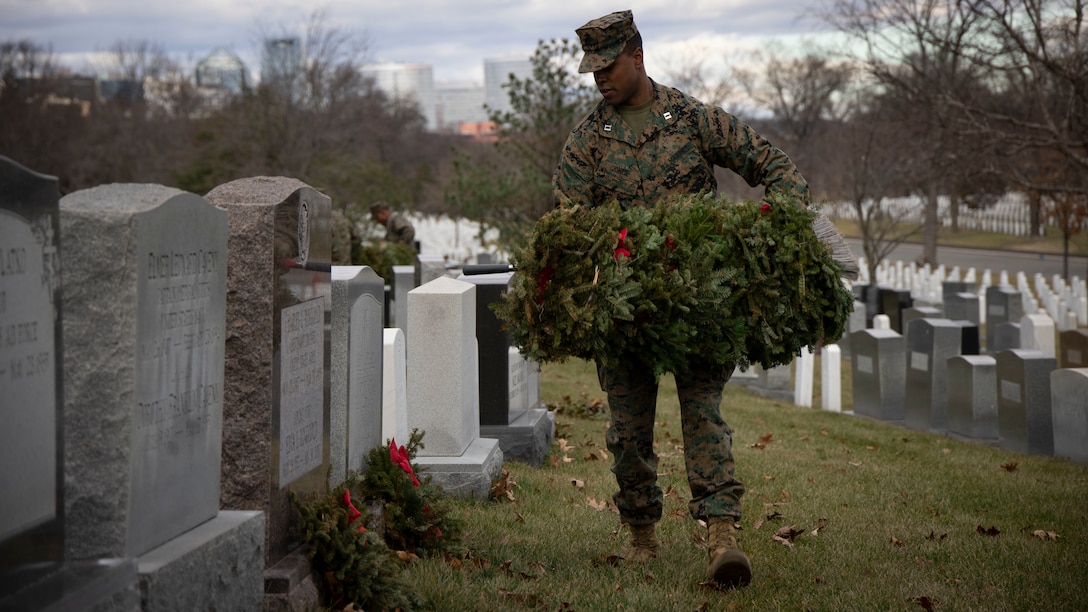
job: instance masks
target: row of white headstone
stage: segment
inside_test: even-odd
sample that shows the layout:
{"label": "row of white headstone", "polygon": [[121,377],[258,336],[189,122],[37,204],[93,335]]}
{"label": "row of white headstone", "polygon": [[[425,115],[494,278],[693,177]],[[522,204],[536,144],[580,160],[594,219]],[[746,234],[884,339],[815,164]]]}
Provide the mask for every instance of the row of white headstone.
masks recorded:
{"label": "row of white headstone", "polygon": [[[963,205],[959,208],[957,222],[959,228],[976,230],[1020,236],[1031,235],[1028,201],[1024,193],[1008,193],[986,208],[971,208]],[[922,216],[925,206],[923,199],[917,196],[867,200],[864,205],[867,212],[879,209],[891,218],[910,223],[922,223]],[[849,202],[823,203],[822,212],[832,218],[856,220],[858,216],[855,206]],[[943,227],[951,227],[951,198],[942,195],[938,200],[938,217]],[[1052,217],[1044,216],[1042,225],[1056,225]]]}
{"label": "row of white headstone", "polygon": [[[993,285],[993,275],[990,269],[985,269],[980,275],[973,266],[962,272],[958,266],[947,269],[943,264],[933,268],[928,264],[920,266],[913,262],[883,260],[877,267],[876,279],[870,279],[867,265],[864,258],[860,258],[861,273],[857,282],[862,284],[885,285],[893,288],[909,290],[913,299],[930,304],[944,303],[943,286],[944,281],[962,281],[976,284],[980,303],[980,323],[985,323],[986,308],[985,301],[986,288]],[[1012,283],[1007,270],[1000,270],[997,284],[1014,286],[1021,292],[1024,314],[1035,314],[1044,312],[1054,320],[1058,330],[1064,330],[1088,326],[1088,283],[1075,275],[1068,284],[1059,275],[1054,275],[1049,284],[1043,274],[1036,274],[1030,283],[1025,273],[1017,272]]]}

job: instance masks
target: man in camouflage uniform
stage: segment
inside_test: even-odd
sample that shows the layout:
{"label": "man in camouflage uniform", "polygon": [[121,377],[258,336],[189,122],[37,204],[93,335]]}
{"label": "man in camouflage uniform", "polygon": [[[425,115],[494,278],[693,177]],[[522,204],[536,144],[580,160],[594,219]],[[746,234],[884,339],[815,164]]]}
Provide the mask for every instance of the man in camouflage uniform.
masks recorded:
{"label": "man in camouflage uniform", "polygon": [[415,237],[415,229],[411,222],[400,213],[392,210],[388,204],[381,200],[373,204],[369,209],[373,220],[386,228],[385,241],[413,246]]}
{"label": "man in camouflage uniform", "polygon": [[[578,72],[592,72],[604,100],[570,133],[552,181],[557,205],[597,205],[617,199],[622,206],[652,206],[664,196],[716,191],[715,165],[733,170],[753,186],[763,184],[768,194],[782,193],[802,203],[809,200],[807,183],[787,156],[729,113],[651,80],[645,71],[641,36],[628,9],[595,19],[576,30],[585,53]],[[737,545],[734,522],[740,519],[744,485],[733,476],[732,432],[719,412],[723,389],[734,368],[693,364],[692,375],[676,379],[681,410],[687,475],[692,495],[688,508],[693,517],[708,522],[709,579],[726,586],[743,586],[751,580],[750,562]],[[612,424],[606,435],[619,490],[613,497],[622,519],[631,529],[631,546],[626,559],[637,562],[653,559],[660,551],[654,528],[662,514],[662,490],[657,484],[657,457],[652,447],[658,385],[652,372],[638,366],[617,370],[598,365],[599,383],[608,396]]]}

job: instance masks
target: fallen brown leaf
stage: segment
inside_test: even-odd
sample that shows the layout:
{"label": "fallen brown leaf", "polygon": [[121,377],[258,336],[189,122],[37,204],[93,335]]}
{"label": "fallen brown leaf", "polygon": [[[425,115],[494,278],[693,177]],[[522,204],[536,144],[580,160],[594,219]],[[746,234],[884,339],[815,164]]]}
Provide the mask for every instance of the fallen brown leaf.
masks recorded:
{"label": "fallen brown leaf", "polygon": [[947,538],[947,533],[941,534],[938,537],[932,529],[930,533],[926,538],[927,540],[934,541],[942,541]]}
{"label": "fallen brown leaf", "polygon": [[810,535],[815,536],[819,535],[819,532],[827,525],[828,519],[822,517],[817,520],[817,526],[812,530]]}
{"label": "fallen brown leaf", "polygon": [[771,443],[773,435],[773,433],[765,433],[759,437],[760,442],[764,443],[765,444]]}
{"label": "fallen brown leaf", "polygon": [[773,540],[791,548],[793,547],[793,540],[799,535],[803,533],[803,531],[799,529],[795,529],[792,525],[779,528],[772,537]]}
{"label": "fallen brown leaf", "polygon": [[556,440],[558,445],[561,452],[566,453],[575,447],[571,446],[565,438],[560,438]]}
{"label": "fallen brown leaf", "polygon": [[983,528],[980,524],[976,527],[977,534],[995,537],[1001,533],[994,525],[987,529]]}
{"label": "fallen brown leaf", "polygon": [[766,448],[766,445],[762,443],[756,443],[749,445],[749,448],[753,448],[756,449],[761,450]]}
{"label": "fallen brown leaf", "polygon": [[901,548],[905,545],[904,542],[903,542],[894,536],[891,536],[890,541],[890,542],[893,546]]}
{"label": "fallen brown leaf", "polygon": [[1056,532],[1044,530],[1036,530],[1032,532],[1032,535],[1039,538],[1043,540],[1057,540],[1060,536]]}
{"label": "fallen brown leaf", "polygon": [[503,469],[499,477],[492,486],[491,491],[492,498],[501,499],[505,498],[511,501],[515,501],[513,490],[517,485],[516,481],[510,474],[508,470]]}
{"label": "fallen brown leaf", "polygon": [[570,482],[575,488],[580,490],[584,489],[585,484],[582,480],[575,478],[570,478]]}
{"label": "fallen brown leaf", "polygon": [[1011,473],[1017,470],[1018,466],[1018,461],[1011,461],[1000,465],[1004,470]]}

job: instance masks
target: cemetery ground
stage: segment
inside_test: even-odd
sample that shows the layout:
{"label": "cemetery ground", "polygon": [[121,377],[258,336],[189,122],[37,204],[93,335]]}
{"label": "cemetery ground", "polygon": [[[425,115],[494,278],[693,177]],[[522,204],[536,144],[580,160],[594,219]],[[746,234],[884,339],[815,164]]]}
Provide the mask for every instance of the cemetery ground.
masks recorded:
{"label": "cemetery ground", "polygon": [[[738,477],[746,484],[740,544],[753,564],[753,584],[741,590],[721,591],[705,583],[705,531],[687,514],[688,487],[684,471],[678,403],[672,376],[662,377],[655,441],[665,505],[658,533],[664,547],[659,559],[634,567],[618,559],[628,538],[610,501],[615,485],[604,440],[608,417],[592,364],[576,361],[542,366],[542,399],[556,410],[556,442],[541,468],[507,462],[508,477],[490,501],[454,500],[451,505],[464,524],[463,551],[459,556],[419,559],[406,566],[406,577],[437,610],[1088,610],[1088,507],[1088,468],[1063,459],[1025,455],[851,415],[820,411],[819,358],[813,410],[758,396],[736,383],[727,384],[722,413],[733,430]],[[844,410],[851,410],[849,361],[843,361]]]}

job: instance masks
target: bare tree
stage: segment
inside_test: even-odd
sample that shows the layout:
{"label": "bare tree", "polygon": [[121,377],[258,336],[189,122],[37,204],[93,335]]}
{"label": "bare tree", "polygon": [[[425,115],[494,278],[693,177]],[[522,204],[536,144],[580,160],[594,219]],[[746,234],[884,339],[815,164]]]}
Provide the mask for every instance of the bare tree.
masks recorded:
{"label": "bare tree", "polygon": [[740,113],[743,105],[738,95],[740,87],[733,69],[726,69],[723,74],[714,75],[708,64],[708,59],[713,55],[710,50],[700,47],[687,48],[677,56],[666,58],[666,63],[663,69],[663,82],[684,92],[706,103],[728,108],[735,114]]}

